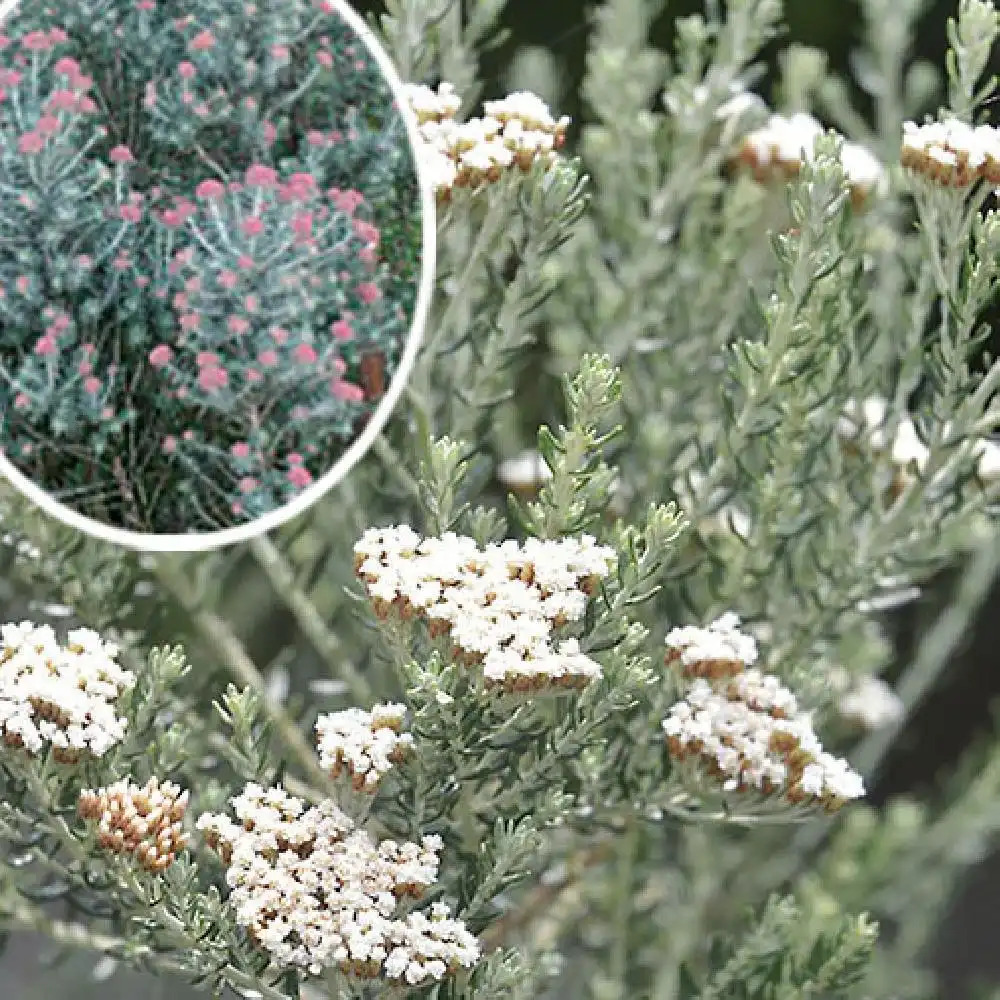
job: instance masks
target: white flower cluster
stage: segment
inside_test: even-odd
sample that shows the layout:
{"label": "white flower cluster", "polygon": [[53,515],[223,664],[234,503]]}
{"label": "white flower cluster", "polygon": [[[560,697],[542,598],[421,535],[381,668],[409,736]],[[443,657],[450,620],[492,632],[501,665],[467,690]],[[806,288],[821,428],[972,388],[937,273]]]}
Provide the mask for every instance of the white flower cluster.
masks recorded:
{"label": "white flower cluster", "polygon": [[0,729],[7,745],[38,753],[47,744],[52,745],[55,758],[68,764],[77,761],[83,752],[99,757],[124,737],[126,721],[116,715],[114,701],[135,683],[134,675],[117,664],[118,648],[87,628],[70,631],[65,645],[60,644],[52,627],[25,622],[0,626]]}
{"label": "white flower cluster", "polygon": [[223,815],[204,814],[197,823],[211,847],[218,850],[228,868],[229,901],[241,926],[281,965],[304,968],[316,976],[332,965],[357,978],[387,980],[415,986],[443,979],[448,973],[474,965],[480,957],[480,945],[461,920],[453,918],[447,905],[436,903],[427,911],[394,916],[403,897],[420,898],[437,879],[442,842],[437,836],[424,837],[421,843],[386,841],[377,843],[329,800],[311,808],[279,787],[267,789],[251,783],[231,801],[237,821]]}
{"label": "white flower cluster", "polygon": [[727,613],[705,628],[690,626],[675,628],[666,636],[667,653],[666,660],[668,665],[678,664],[682,673],[687,678],[702,677],[711,678],[730,677],[738,674],[757,661],[758,652],[755,640],[741,631],[739,617],[733,613]]}
{"label": "white flower cluster", "polygon": [[321,766],[336,779],[346,770],[356,791],[374,792],[385,775],[401,761],[413,742],[411,734],[401,732],[405,711],[404,705],[390,704],[375,705],[370,712],[355,708],[322,715],[317,719],[316,728]]}
{"label": "white flower cluster", "polygon": [[[745,136],[736,154],[735,162],[750,169],[758,181],[765,184],[775,178],[784,179],[797,176],[803,164],[812,160],[817,139],[824,134],[824,127],[812,116],[804,113],[798,113],[790,116],[772,115],[767,124]],[[859,205],[884,184],[885,172],[877,158],[863,146],[845,140],[841,147],[841,163],[847,178],[855,204]]]}
{"label": "white flower cluster", "polygon": [[366,585],[378,615],[385,617],[394,612],[404,619],[417,615],[428,621],[432,636],[447,634],[469,665],[481,665],[487,685],[518,692],[532,692],[555,687],[580,688],[601,675],[600,666],[582,652],[576,639],[553,641],[553,629],[583,618],[589,596],[616,563],[615,552],[589,536],[552,540],[530,539],[522,545],[512,540],[480,549],[473,539],[448,533],[439,538],[422,538],[406,526],[368,530],[355,546],[355,569]]}
{"label": "white flower cluster", "polygon": [[957,119],[949,118],[942,121],[919,125],[913,122],[904,122],[901,152],[901,162],[903,166],[943,186],[967,188],[982,180],[994,185],[1000,184],[1000,130],[990,125],[972,126]]}
{"label": "white flower cluster", "polygon": [[161,873],[176,859],[176,854],[186,846],[187,838],[183,830],[183,822],[190,794],[171,782],[160,783],[154,776],[143,787],[124,779],[102,789],[82,789],[78,802],[78,812],[81,818],[98,822],[97,841],[100,846],[115,853],[132,855],[146,871]]}
{"label": "white flower cluster", "polygon": [[[904,470],[912,466],[922,472],[930,459],[930,451],[920,437],[914,422],[908,415],[898,421],[895,433],[891,440],[886,428],[889,421],[889,403],[882,397],[872,396],[858,403],[854,401],[849,402],[838,425],[840,436],[847,441],[864,437],[875,451],[889,452],[893,463]],[[985,483],[1000,479],[1000,444],[989,439],[980,439],[973,443],[973,455],[976,460],[976,472],[979,479]]]}
{"label": "white flower cluster", "polygon": [[409,100],[416,115],[423,147],[419,152],[439,200],[447,200],[455,188],[476,189],[499,180],[506,172],[514,168],[527,172],[539,161],[548,164],[555,162],[556,151],[562,147],[569,122],[568,118],[555,119],[544,101],[527,91],[512,94],[502,100],[485,102],[483,117],[460,122],[455,117],[462,104],[451,84],[443,82],[436,91],[424,85],[408,86]]}
{"label": "white flower cluster", "polygon": [[422,84],[411,84],[406,88],[410,104],[421,126],[429,122],[441,122],[455,119],[461,107],[461,99],[457,94],[453,85],[446,81],[440,84],[437,90]]}
{"label": "white flower cluster", "polygon": [[880,678],[872,676],[866,676],[858,680],[854,686],[841,697],[838,703],[838,710],[845,719],[856,724],[869,731],[881,729],[899,720],[903,714],[903,705],[901,700],[887,683]]}
{"label": "white flower cluster", "polygon": [[849,401],[838,423],[838,431],[844,440],[855,440],[862,436],[874,450],[889,453],[894,464],[904,468],[915,465],[918,470],[923,469],[929,457],[929,451],[920,438],[914,423],[909,417],[904,416],[898,422],[895,434],[891,440],[886,428],[889,419],[888,404],[886,400],[877,396],[868,398],[860,402]]}
{"label": "white flower cluster", "polygon": [[[683,699],[673,705],[662,724],[671,757],[682,766],[691,765],[698,774],[706,772],[728,792],[755,792],[764,796],[780,796],[793,805],[820,805],[831,811],[864,794],[863,781],[847,762],[824,751],[814,731],[810,714],[801,711],[794,695],[776,677],[742,665],[757,657],[752,637],[737,635],[738,619],[729,614],[721,620],[726,629],[688,630],[687,636],[668,643],[667,663],[680,663],[682,675],[694,678]],[[715,663],[725,663],[724,670],[711,667]],[[684,652],[689,652],[692,659],[685,663]]]}

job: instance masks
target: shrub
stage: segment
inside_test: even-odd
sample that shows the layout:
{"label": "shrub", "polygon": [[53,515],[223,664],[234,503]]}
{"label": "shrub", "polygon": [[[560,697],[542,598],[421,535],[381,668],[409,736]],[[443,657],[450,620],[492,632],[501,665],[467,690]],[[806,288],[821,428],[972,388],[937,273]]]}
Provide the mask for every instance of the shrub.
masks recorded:
{"label": "shrub", "polygon": [[369,417],[399,358],[414,309],[419,229],[417,185],[405,128],[379,67],[355,32],[327,4],[287,3],[81,3],[56,11],[31,0],[22,4],[3,40],[0,115],[0,270],[5,453],[26,476],[79,512],[117,527],[154,533],[205,532],[244,522],[280,507],[329,469]]}

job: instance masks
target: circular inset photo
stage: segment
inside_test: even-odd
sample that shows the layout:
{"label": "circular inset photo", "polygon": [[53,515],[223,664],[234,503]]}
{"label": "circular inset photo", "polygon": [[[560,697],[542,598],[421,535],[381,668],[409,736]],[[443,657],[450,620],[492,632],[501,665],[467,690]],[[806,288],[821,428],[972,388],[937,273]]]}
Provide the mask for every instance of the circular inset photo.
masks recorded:
{"label": "circular inset photo", "polygon": [[274,527],[316,501],[361,457],[388,417],[414,360],[428,306],[434,265],[434,195],[418,169],[416,122],[393,66],[361,18],[341,0],[24,0],[0,5],[0,471],[45,510],[91,534],[144,550],[197,550],[237,542]]}

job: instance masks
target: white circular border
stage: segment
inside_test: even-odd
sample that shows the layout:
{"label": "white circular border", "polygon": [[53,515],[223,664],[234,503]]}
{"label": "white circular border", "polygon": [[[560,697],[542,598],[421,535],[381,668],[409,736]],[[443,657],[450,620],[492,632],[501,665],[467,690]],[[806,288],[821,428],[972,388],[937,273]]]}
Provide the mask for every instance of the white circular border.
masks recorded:
{"label": "white circular border", "polygon": [[[419,153],[420,141],[416,120],[404,89],[405,85],[373,32],[345,0],[328,0],[366,46],[381,69],[392,93],[407,130],[420,193],[422,238],[422,266],[411,326],[402,358],[387,392],[364,429],[330,470],[293,500],[245,525],[202,534],[146,534],[115,528],[80,514],[55,499],[16,469],[0,450],[0,473],[16,488],[45,512],[67,525],[106,542],[143,552],[204,552],[247,541],[282,525],[305,511],[338,484],[365,455],[388,420],[407,383],[421,345],[432,298],[436,259],[436,208],[433,189]],[[19,0],[1,0],[0,5],[0,25],[19,4]]]}

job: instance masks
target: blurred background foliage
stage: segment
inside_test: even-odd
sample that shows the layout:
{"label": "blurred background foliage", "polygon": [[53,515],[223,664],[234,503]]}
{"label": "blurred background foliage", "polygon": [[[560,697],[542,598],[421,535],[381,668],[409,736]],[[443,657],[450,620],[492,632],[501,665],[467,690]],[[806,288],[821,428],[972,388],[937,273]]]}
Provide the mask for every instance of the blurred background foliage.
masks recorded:
{"label": "blurred background foliage", "polygon": [[[932,698],[923,703],[896,745],[869,800],[877,807],[896,792],[920,793],[939,786],[939,778],[979,736],[989,730],[1000,685],[996,651],[1000,642],[1000,588],[995,588]],[[543,94],[557,111],[579,119],[582,108],[580,96],[589,24],[587,0],[508,0],[502,21],[508,33],[505,42],[483,55],[481,80],[485,97],[499,96],[532,77],[532,50],[544,49],[554,57],[557,72],[549,74],[550,92]],[[183,1000],[198,995],[180,985],[115,968],[115,963],[62,949],[33,936],[21,935],[5,950],[0,978],[0,1000],[41,1000],[62,995],[78,1000],[122,1000],[140,995],[146,1000]],[[956,899],[932,960],[942,977],[948,1000],[972,1000],[983,995],[974,984],[1000,981],[1000,949],[996,948],[996,902],[1000,897],[1000,854],[981,861]],[[292,611],[270,607],[271,591],[251,568],[252,556],[247,552],[245,572],[236,558],[226,579],[213,581],[221,598],[217,611],[243,637],[248,651],[263,668],[276,697],[290,697],[289,709],[296,712],[305,696],[320,701],[339,692],[319,684],[307,695],[290,690],[288,653],[297,626]],[[768,74],[758,88],[768,98],[777,68],[776,50],[792,41],[827,52],[830,70],[856,77],[863,68],[851,63],[861,26],[857,5],[839,0],[785,0],[787,32],[769,51]],[[887,622],[900,652],[899,662],[906,662],[924,625],[932,622],[960,577],[961,569],[947,575]],[[559,420],[548,381],[555,374],[526,355],[522,369],[517,407],[526,427]],[[129,624],[157,641],[190,631],[190,623],[164,613],[154,596],[159,583],[148,580],[137,585]],[[955,4],[939,0],[928,5],[914,57],[942,65],[947,45],[944,26]],[[58,618],[61,610],[39,592],[37,604],[19,586],[16,593],[3,584],[4,572],[0,561],[0,593],[7,621],[28,613]],[[671,48],[673,19],[706,7],[697,0],[674,0],[657,23],[653,38],[662,49]],[[353,523],[351,481],[331,492],[317,516]],[[301,645],[293,672],[310,678],[322,674],[318,653],[314,664],[301,659]],[[143,575],[143,559],[123,554],[130,578]],[[353,3],[362,14],[379,11],[379,3]],[[208,688],[218,677],[208,668],[198,678]],[[857,108],[867,111],[866,96],[859,88],[854,95]],[[546,358],[544,342],[535,348],[537,361]],[[364,464],[350,478],[369,476]],[[211,664],[211,657],[194,657],[195,664]],[[40,977],[40,965],[57,967]]]}

